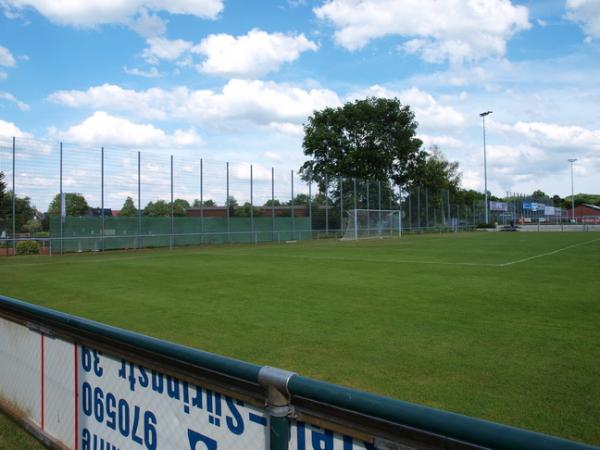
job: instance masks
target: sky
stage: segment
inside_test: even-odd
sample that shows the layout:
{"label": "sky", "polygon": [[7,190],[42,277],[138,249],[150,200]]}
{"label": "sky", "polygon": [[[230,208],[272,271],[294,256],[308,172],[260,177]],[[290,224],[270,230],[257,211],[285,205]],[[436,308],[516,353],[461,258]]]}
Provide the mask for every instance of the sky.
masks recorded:
{"label": "sky", "polygon": [[460,162],[463,187],[483,190],[483,147],[481,111],[493,111],[486,119],[488,187],[496,196],[509,192],[527,193],[540,188],[549,194],[569,195],[571,190],[569,158],[578,158],[574,165],[575,192],[600,193],[600,0],[264,0],[256,2],[225,0],[0,0],[0,135],[51,142],[61,141],[97,148],[102,145],[147,149],[170,156],[253,163],[268,175],[267,167],[297,170],[305,159],[302,150],[303,125],[313,111],[369,96],[396,97],[415,112],[424,146],[437,145],[449,159]]}

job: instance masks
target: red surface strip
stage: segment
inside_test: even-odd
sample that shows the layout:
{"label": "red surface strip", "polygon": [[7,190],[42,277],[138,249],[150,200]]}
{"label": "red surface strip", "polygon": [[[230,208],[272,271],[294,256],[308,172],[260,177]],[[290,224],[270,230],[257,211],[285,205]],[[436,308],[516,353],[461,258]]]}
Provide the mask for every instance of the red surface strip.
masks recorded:
{"label": "red surface strip", "polygon": [[78,347],[76,343],[74,346],[74,394],[75,402],[74,406],[75,418],[74,422],[75,424],[75,430],[74,434],[75,438],[75,450],[78,450],[78,399],[79,395],[78,388]]}
{"label": "red surface strip", "polygon": [[40,422],[42,432],[44,429],[44,424],[45,402],[45,361],[44,336],[45,335],[41,334],[41,391],[41,418]]}

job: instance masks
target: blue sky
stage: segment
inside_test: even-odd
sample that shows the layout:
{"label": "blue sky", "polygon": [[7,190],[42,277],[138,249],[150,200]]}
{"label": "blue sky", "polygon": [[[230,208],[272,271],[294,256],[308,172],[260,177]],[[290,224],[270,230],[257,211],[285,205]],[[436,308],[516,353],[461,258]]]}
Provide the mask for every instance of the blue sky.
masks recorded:
{"label": "blue sky", "polygon": [[85,0],[0,0],[0,135],[71,142],[93,147],[115,145],[186,157],[201,156],[213,160],[256,163],[261,166],[297,169],[303,161],[301,125],[312,111],[370,95],[397,97],[416,111],[420,134],[426,145],[437,144],[449,158],[460,162],[464,187],[482,189],[484,182],[480,111],[493,110],[488,122],[488,180],[493,193],[528,192],[540,188],[551,194],[570,194],[568,158],[575,158],[576,191],[600,193],[600,0],[395,0],[279,0],[254,2],[219,0]]}

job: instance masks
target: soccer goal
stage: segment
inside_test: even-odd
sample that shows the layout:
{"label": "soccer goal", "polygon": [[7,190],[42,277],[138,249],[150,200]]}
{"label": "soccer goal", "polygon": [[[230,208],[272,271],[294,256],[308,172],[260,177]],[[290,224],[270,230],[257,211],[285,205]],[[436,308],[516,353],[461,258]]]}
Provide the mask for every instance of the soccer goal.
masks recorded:
{"label": "soccer goal", "polygon": [[355,209],[351,209],[348,213],[345,224],[344,234],[341,240],[374,239],[378,239],[392,237],[401,237],[401,216],[400,211],[396,210]]}

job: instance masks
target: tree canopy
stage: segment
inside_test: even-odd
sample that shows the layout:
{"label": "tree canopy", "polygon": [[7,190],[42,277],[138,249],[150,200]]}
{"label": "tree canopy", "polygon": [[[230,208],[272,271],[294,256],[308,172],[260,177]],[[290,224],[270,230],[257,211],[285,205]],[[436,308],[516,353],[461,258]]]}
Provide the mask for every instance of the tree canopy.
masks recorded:
{"label": "tree canopy", "polygon": [[[79,193],[65,193],[66,213],[67,216],[82,216],[86,214],[89,208],[89,206],[84,196]],[[61,214],[60,194],[56,194],[49,206],[48,211],[48,215],[56,216]]]}
{"label": "tree canopy", "polygon": [[[144,209],[142,213],[146,216],[155,217],[163,217],[171,215],[171,203],[164,200],[159,200],[155,202],[149,202]],[[187,210],[191,207],[188,201],[184,199],[175,199],[173,203],[173,215],[181,217],[186,216]]]}
{"label": "tree canopy", "polygon": [[461,178],[459,171],[459,162],[449,162],[438,146],[432,146],[426,153],[425,160],[415,173],[415,183],[428,189],[435,190],[439,190],[446,189],[455,192],[459,189]]}
{"label": "tree canopy", "polygon": [[128,196],[125,201],[120,211],[120,216],[125,217],[136,217],[138,212],[136,207],[132,198]]}
{"label": "tree canopy", "polygon": [[326,108],[313,114],[304,126],[303,150],[306,156],[311,157],[300,167],[300,173],[303,179],[316,181],[324,189],[324,179],[326,175],[330,178],[339,176],[375,180],[392,180],[397,185],[408,186],[414,182],[417,169],[425,162],[426,154],[421,148],[423,142],[416,137],[417,122],[409,106],[403,106],[398,99],[371,98],[349,102],[339,108]]}

